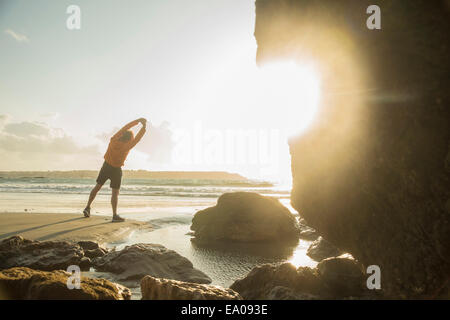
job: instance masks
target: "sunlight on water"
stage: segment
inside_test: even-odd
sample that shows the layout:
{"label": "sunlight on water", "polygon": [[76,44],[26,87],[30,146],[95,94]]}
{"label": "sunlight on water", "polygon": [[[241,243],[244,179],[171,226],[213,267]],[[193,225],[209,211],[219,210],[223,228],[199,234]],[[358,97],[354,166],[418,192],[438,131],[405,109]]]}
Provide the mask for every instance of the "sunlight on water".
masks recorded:
{"label": "sunlight on water", "polygon": [[306,255],[306,252],[311,242],[307,241],[303,241],[301,240],[299,245],[295,250],[292,256],[288,260],[288,262],[292,263],[295,267],[315,267],[317,264],[317,262],[313,260]]}

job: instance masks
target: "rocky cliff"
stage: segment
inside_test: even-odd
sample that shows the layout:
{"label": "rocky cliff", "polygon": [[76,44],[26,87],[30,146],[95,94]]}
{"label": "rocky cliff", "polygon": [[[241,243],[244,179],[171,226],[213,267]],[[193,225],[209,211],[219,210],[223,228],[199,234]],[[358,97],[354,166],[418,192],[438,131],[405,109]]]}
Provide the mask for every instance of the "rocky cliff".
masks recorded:
{"label": "rocky cliff", "polygon": [[[325,238],[352,255],[366,266],[379,264],[382,275],[382,288],[385,294],[395,297],[439,297],[445,290],[450,272],[450,108],[449,104],[450,44],[450,5],[448,1],[416,0],[412,1],[256,0],[256,17],[255,36],[258,44],[257,61],[260,66],[273,60],[290,59],[303,62],[309,61],[317,66],[322,76],[322,96],[320,112],[315,123],[306,134],[290,139],[293,178],[292,203],[304,219]],[[370,30],[366,27],[367,7],[376,3],[381,9],[381,30]]]}

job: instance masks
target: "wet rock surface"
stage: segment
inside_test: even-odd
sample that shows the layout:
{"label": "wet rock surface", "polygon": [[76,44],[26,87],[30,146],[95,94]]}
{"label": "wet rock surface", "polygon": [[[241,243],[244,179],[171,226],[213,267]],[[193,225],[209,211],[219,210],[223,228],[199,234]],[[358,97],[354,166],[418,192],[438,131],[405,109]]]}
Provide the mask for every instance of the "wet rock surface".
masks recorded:
{"label": "wet rock surface", "polygon": [[5,239],[0,242],[0,270],[18,266],[32,268],[32,269],[48,271],[61,269],[65,271],[69,265],[81,265],[86,266],[86,260],[83,260],[84,256],[84,251],[78,244],[65,241],[48,241],[42,242],[25,239],[20,236],[15,236]]}
{"label": "wet rock surface", "polygon": [[[53,275],[41,273],[41,276],[46,275],[50,277],[59,276],[70,266],[77,266],[82,271],[90,271],[89,275],[101,281],[109,281],[102,278],[109,279],[111,283],[119,282],[124,288],[138,288],[140,280],[147,275],[195,283],[208,284],[212,280],[203,272],[194,268],[190,261],[176,252],[157,244],[137,244],[126,247],[119,251],[114,250],[109,251],[93,241],[81,241],[77,243],[64,241],[37,241],[25,239],[20,236],[14,236],[0,241],[0,270],[18,267],[24,267],[23,271],[19,270],[15,276],[17,278],[21,275],[28,279],[28,275],[35,272],[31,275],[39,274],[34,271],[59,271]],[[27,267],[30,271],[24,271]],[[24,291],[20,295],[25,296]],[[100,299],[105,298],[101,295]]]}
{"label": "wet rock surface", "polygon": [[121,281],[132,280],[140,281],[144,276],[149,275],[154,277],[171,279],[196,283],[211,283],[211,279],[201,271],[194,268],[192,263],[186,258],[180,255],[176,252],[168,249],[161,245],[155,244],[141,244],[130,245],[119,251],[114,250],[99,258],[94,259],[92,262],[96,270],[110,272],[114,274],[117,279]]}
{"label": "wet rock surface", "polygon": [[313,242],[312,242],[310,246],[307,251],[307,255],[313,259],[318,262],[322,260],[330,257],[334,257],[338,256],[342,254],[342,251],[341,251],[328,241],[323,238],[324,237],[320,237]]}

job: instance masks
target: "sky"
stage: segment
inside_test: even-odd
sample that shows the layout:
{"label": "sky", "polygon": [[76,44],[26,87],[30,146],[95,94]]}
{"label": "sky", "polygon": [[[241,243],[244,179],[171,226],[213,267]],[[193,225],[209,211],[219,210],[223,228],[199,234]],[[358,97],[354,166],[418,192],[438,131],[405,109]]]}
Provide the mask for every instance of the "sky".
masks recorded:
{"label": "sky", "polygon": [[[289,115],[281,116],[277,109],[277,97],[265,96],[266,89],[280,83],[273,73],[267,72],[262,76],[256,65],[256,42],[254,38],[255,9],[253,0],[144,0],[48,1],[0,0],[0,150],[3,159],[0,163],[0,170],[58,170],[97,169],[101,166],[109,137],[127,122],[143,116],[149,120],[149,132],[127,159],[125,169],[170,170],[216,170],[236,172],[258,179],[270,179],[289,176],[289,157],[284,129]],[[81,29],[71,31],[65,26],[69,15],[65,11],[69,5],[78,5],[81,11]]]}

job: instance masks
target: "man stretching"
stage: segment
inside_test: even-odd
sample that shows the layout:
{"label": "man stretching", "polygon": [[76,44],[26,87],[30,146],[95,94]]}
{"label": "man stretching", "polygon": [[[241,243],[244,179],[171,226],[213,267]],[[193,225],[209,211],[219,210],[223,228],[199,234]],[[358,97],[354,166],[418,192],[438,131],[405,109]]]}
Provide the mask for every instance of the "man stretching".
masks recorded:
{"label": "man stretching", "polygon": [[[119,216],[117,212],[118,197],[122,178],[122,167],[130,150],[141,140],[146,131],[146,119],[140,118],[129,123],[117,132],[111,139],[107,150],[104,156],[105,160],[96,181],[96,185],[91,191],[87,205],[83,212],[85,217],[90,217],[90,207],[98,192],[106,181],[110,178],[110,186],[112,190],[111,202],[113,214],[112,222],[122,222],[126,220]],[[135,138],[133,133],[130,129],[140,123],[143,125]]]}

